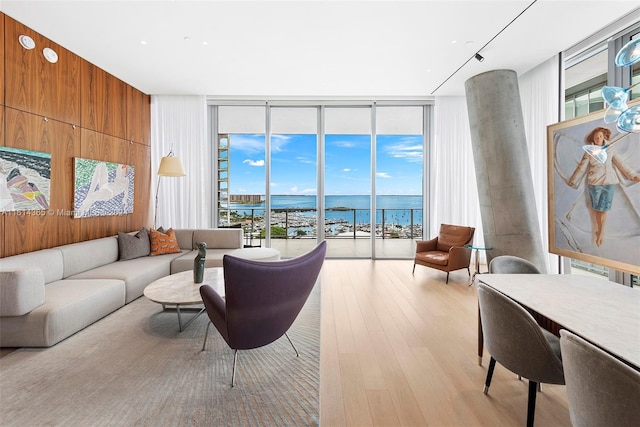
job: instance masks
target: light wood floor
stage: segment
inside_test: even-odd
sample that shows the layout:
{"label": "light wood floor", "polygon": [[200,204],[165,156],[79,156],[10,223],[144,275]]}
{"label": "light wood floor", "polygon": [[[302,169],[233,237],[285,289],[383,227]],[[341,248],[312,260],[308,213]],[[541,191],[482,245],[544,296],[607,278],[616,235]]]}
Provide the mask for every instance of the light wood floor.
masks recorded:
{"label": "light wood floor", "polygon": [[[320,385],[320,419],[323,426],[525,426],[528,385],[500,365],[496,366],[489,396],[482,393],[489,356],[485,353],[483,365],[479,367],[476,353],[477,337],[477,299],[475,286],[469,287],[466,271],[451,272],[448,286],[444,283],[446,273],[417,265],[415,275],[411,274],[412,260],[335,260],[327,259],[321,274],[322,293]],[[535,426],[570,426],[565,387],[544,384],[537,398]]]}

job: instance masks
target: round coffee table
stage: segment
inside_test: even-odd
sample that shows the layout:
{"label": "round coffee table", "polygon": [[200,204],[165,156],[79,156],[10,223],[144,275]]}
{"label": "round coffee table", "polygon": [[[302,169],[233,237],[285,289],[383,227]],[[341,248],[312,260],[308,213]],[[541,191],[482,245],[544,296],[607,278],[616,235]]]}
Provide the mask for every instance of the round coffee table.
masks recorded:
{"label": "round coffee table", "polygon": [[280,260],[280,253],[277,249],[271,248],[267,248],[258,247],[254,248],[245,248],[234,250],[228,254],[240,258],[263,261],[272,260]]}
{"label": "round coffee table", "polygon": [[[225,292],[224,285],[224,276],[222,267],[205,268],[203,283],[197,284],[193,282],[193,270],[181,272],[161,278],[151,283],[144,289],[143,294],[150,300],[162,305],[163,310],[172,310],[166,306],[174,307],[177,313],[180,333],[190,325],[201,313],[205,311],[205,307],[183,307],[187,306],[202,305],[202,300],[199,289],[202,285],[206,284],[211,286],[223,297]],[[181,315],[181,311],[194,311],[197,313],[183,325]]]}

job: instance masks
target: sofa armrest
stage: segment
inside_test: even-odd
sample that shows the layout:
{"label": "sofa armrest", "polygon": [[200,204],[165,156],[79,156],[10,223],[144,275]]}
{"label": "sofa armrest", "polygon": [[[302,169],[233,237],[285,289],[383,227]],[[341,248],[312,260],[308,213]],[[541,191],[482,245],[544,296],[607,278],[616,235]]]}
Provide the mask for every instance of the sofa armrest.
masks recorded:
{"label": "sofa armrest", "polygon": [[431,251],[435,251],[437,246],[437,242],[438,238],[437,237],[429,240],[417,240],[416,243],[416,253]]}
{"label": "sofa armrest", "polygon": [[34,267],[30,268],[0,271],[0,317],[21,316],[30,312],[30,311],[43,304],[45,300],[45,290],[44,273],[40,268]]}

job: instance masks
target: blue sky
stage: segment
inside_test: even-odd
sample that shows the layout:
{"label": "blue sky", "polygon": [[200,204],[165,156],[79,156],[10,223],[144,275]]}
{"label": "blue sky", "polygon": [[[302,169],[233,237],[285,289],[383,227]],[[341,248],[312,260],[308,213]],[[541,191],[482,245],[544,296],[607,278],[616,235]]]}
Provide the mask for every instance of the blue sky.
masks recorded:
{"label": "blue sky", "polygon": [[[316,195],[316,180],[317,150],[316,135],[272,135],[271,170],[271,194],[276,195]],[[363,195],[370,194],[370,135],[325,135],[325,195]],[[377,139],[376,180],[377,194],[416,195],[421,194],[422,171],[422,139],[421,135],[411,136],[395,136],[379,135]],[[230,138],[230,194],[265,194],[265,135],[233,134]]]}

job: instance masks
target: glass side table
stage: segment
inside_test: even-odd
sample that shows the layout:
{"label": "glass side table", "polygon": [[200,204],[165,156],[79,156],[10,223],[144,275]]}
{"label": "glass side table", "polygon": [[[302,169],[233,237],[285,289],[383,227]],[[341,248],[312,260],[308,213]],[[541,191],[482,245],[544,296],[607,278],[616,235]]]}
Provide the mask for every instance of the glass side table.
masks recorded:
{"label": "glass side table", "polygon": [[469,285],[470,286],[474,284],[474,282],[476,275],[481,274],[482,274],[479,269],[480,267],[480,261],[479,254],[480,256],[480,251],[486,251],[494,249],[491,247],[483,247],[471,245],[466,245],[465,247],[475,251],[475,271],[470,280]]}

